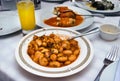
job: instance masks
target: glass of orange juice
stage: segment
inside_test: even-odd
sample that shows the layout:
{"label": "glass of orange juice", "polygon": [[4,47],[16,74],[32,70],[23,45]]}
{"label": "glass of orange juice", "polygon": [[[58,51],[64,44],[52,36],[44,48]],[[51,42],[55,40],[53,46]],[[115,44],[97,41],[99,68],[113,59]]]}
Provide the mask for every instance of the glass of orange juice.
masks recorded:
{"label": "glass of orange juice", "polygon": [[22,0],[17,3],[17,8],[20,21],[23,34],[25,35],[29,33],[30,31],[34,30],[36,26],[35,19],[35,12],[34,3],[32,1],[28,0]]}

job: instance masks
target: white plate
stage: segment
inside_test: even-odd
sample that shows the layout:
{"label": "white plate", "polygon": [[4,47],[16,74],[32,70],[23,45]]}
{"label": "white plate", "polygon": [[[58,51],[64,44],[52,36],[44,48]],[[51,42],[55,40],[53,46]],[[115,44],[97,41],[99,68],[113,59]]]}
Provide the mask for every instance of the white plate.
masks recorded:
{"label": "white plate", "polygon": [[100,78],[100,81],[114,81],[114,78],[117,65],[118,61],[116,62],[114,62],[107,67],[105,69],[102,74]]}
{"label": "white plate", "polygon": [[[48,19],[55,16],[53,13],[53,10],[55,6],[51,6],[53,7],[48,7],[45,9],[41,9],[37,14],[37,18],[36,16],[37,20],[37,25],[41,26],[42,27],[52,27],[54,26],[50,26],[44,23],[44,20],[47,19]],[[70,27],[67,29],[79,30],[89,27],[93,22],[94,18],[92,17],[83,17],[85,18],[83,22],[79,25],[78,26]],[[64,5],[56,5],[59,6],[66,6],[70,9],[71,9],[75,12],[79,14],[91,14],[91,13],[83,9],[81,9],[77,7]]]}
{"label": "white plate", "polygon": [[2,28],[2,30],[0,30],[0,36],[7,35],[15,32],[20,30],[21,29],[20,26],[19,19],[17,13],[14,11],[6,11],[4,12],[0,12],[0,28]]}
{"label": "white plate", "polygon": [[76,61],[69,65],[64,67],[56,68],[50,68],[41,66],[33,62],[29,56],[28,55],[26,49],[27,51],[28,44],[32,39],[34,35],[36,35],[40,36],[45,34],[47,35],[51,33],[58,34],[67,35],[69,36],[74,35],[78,35],[79,33],[75,31],[66,29],[58,28],[51,28],[47,29],[42,29],[36,30],[29,34],[24,37],[23,38],[19,43],[19,44],[16,50],[15,56],[18,63],[22,68],[31,73],[39,76],[48,77],[54,78],[61,77],[69,76],[78,72],[79,72],[85,68],[91,61],[93,57],[93,49],[91,44],[89,40],[85,37],[76,38],[81,49],[80,55],[79,56],[76,60]]}
{"label": "white plate", "polygon": [[96,10],[92,9],[86,5],[86,2],[76,1],[75,4],[76,5],[79,7],[84,9],[87,10],[94,12],[101,13],[112,13],[120,11],[120,6],[118,2],[116,1],[118,0],[107,0],[110,1],[114,4],[115,4],[115,8],[112,10]]}

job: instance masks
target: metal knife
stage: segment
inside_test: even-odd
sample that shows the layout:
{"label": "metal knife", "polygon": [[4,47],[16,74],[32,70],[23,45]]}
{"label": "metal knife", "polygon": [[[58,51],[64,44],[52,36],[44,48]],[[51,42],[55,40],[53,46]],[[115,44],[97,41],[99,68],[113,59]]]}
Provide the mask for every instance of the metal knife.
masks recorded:
{"label": "metal knife", "polygon": [[9,9],[0,9],[0,13],[2,11],[12,11]]}

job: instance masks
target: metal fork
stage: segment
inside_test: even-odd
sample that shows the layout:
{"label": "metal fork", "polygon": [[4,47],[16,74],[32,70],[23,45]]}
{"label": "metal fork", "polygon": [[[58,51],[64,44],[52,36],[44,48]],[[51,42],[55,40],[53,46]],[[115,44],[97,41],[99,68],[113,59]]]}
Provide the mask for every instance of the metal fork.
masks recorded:
{"label": "metal fork", "polygon": [[98,74],[94,81],[99,81],[101,75],[103,71],[106,67],[117,59],[119,47],[115,45],[116,46],[112,46],[110,51],[108,53],[103,62],[104,62],[104,65]]}

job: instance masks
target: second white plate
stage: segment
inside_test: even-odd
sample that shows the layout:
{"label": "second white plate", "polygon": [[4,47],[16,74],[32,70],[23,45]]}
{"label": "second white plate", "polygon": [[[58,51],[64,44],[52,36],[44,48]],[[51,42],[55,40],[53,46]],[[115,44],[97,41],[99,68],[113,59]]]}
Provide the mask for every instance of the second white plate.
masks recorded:
{"label": "second white plate", "polygon": [[[39,12],[38,10],[36,18],[37,20],[37,25],[41,26],[42,27],[48,27],[46,28],[50,27],[49,28],[54,26],[50,26],[44,23],[44,20],[55,16],[53,13],[53,10],[55,6],[51,6],[53,7],[48,7],[45,9],[41,9]],[[88,27],[94,22],[94,18],[92,17],[88,17],[82,16],[84,17],[84,21],[79,25],[72,27],[68,27],[68,29],[76,30],[80,30]],[[83,9],[81,9],[77,7],[64,5],[56,5],[59,6],[66,6],[70,9],[71,9],[75,12],[79,14],[92,14],[90,12]]]}

